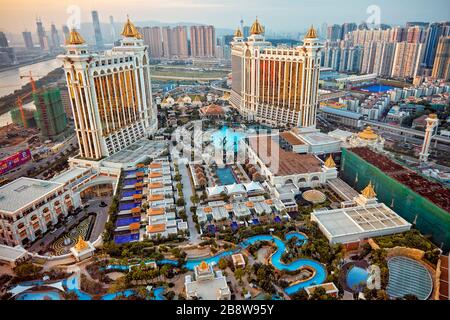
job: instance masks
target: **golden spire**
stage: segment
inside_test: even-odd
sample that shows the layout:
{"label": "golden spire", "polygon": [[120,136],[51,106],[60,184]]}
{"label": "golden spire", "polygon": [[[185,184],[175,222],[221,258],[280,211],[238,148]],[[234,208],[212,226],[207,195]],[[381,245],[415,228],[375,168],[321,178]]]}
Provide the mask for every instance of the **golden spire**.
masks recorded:
{"label": "golden spire", "polygon": [[305,38],[310,39],[314,39],[318,38],[317,32],[316,31],[313,26],[312,24],[306,35],[305,34]]}
{"label": "golden spire", "polygon": [[124,26],[121,33],[122,36],[132,38],[136,38],[141,39],[142,37],[137,29],[127,16],[127,21]]}
{"label": "golden spire", "polygon": [[243,37],[243,35],[240,29],[241,28],[237,28],[234,34],[234,37]]}
{"label": "golden spire", "polygon": [[375,192],[372,184],[371,181],[370,181],[366,188],[360,193],[367,199],[371,199],[375,198],[377,194]]}
{"label": "golden spire", "polygon": [[367,140],[375,140],[379,137],[378,136],[373,130],[370,126],[367,126],[363,131],[358,134],[359,138]]}
{"label": "golden spire", "polygon": [[78,240],[75,246],[75,249],[79,252],[80,252],[88,248],[89,247],[88,243],[84,240],[83,240],[82,236],[79,236]]}
{"label": "golden spire", "polygon": [[77,32],[75,28],[73,28],[70,33],[69,38],[66,42],[66,44],[71,45],[80,45],[85,43],[85,41],[78,31]]}
{"label": "golden spire", "polygon": [[324,163],[326,167],[331,168],[335,168],[336,166],[336,165],[331,154],[330,154],[328,158],[326,159],[325,163]]}
{"label": "golden spire", "polygon": [[251,25],[250,34],[253,35],[258,35],[264,33],[264,29],[260,23],[259,22],[257,17],[256,19],[252,26]]}
{"label": "golden spire", "polygon": [[203,260],[199,266],[199,269],[202,271],[208,270],[209,268],[208,264],[204,261]]}

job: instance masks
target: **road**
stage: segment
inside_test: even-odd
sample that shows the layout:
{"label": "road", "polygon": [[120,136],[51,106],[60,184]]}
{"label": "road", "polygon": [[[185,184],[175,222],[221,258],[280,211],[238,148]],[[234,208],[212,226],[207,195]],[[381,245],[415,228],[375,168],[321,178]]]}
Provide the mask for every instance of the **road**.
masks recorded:
{"label": "road", "polygon": [[181,182],[183,185],[183,192],[186,204],[185,206],[188,226],[190,234],[189,240],[194,244],[200,242],[200,236],[197,230],[194,222],[192,216],[190,209],[193,205],[191,201],[191,197],[193,196],[191,181],[188,170],[186,164],[185,159],[180,159],[178,163],[179,167],[179,171],[182,179]]}
{"label": "road", "polygon": [[[56,153],[49,153],[49,155],[43,158],[39,162],[31,161],[20,166],[17,171],[11,172],[1,177],[6,178],[12,180],[16,179],[20,177],[27,176],[27,171],[33,168],[37,168],[39,166],[43,166],[43,167],[47,166],[47,160],[51,163],[55,162],[58,156],[59,156],[71,148],[72,143],[75,147],[77,144],[77,139],[75,135],[73,135],[63,144],[60,150]],[[35,178],[42,178],[42,176],[40,175]]]}

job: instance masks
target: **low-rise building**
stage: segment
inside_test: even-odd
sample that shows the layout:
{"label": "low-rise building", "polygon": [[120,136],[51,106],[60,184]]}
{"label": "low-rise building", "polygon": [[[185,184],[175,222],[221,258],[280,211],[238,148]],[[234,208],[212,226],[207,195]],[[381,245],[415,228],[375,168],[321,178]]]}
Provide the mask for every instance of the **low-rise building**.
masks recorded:
{"label": "low-rise building", "polygon": [[203,300],[231,300],[231,292],[229,288],[225,277],[221,271],[214,272],[213,267],[204,261],[202,263],[194,267],[194,280],[189,274],[185,279],[185,285],[186,295],[188,300],[196,299]]}
{"label": "low-rise building", "polygon": [[51,226],[55,225],[72,210],[80,205],[80,200],[78,195],[76,198],[71,190],[65,188],[63,183],[35,179],[22,177],[0,187],[0,242],[11,246],[24,245],[31,243],[48,231]]}

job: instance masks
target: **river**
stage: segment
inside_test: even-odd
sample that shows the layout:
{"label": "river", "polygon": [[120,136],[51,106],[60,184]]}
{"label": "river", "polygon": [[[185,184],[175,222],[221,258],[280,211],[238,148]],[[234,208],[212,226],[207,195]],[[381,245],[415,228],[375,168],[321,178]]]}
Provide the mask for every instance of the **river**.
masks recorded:
{"label": "river", "polygon": [[[58,59],[52,59],[50,60],[44,61],[20,67],[13,69],[0,72],[0,97],[7,95],[14,92],[15,90],[19,89],[24,85],[29,82],[29,78],[20,79],[20,75],[28,75],[30,70],[32,71],[33,77],[36,80],[41,78],[46,75],[53,70],[63,65]],[[0,127],[12,122],[11,117],[9,112],[0,115]]]}

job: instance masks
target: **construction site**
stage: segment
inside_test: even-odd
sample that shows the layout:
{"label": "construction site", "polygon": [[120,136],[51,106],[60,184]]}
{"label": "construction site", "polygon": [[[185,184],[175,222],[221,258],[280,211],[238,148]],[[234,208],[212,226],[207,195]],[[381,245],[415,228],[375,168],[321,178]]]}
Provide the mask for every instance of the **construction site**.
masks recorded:
{"label": "construction site", "polygon": [[341,174],[343,179],[357,190],[361,190],[371,181],[375,187],[377,198],[414,225],[425,235],[429,235],[434,242],[446,250],[450,250],[450,190],[441,183],[425,178],[418,173],[394,161],[388,157],[373,151],[365,147],[342,149]]}

